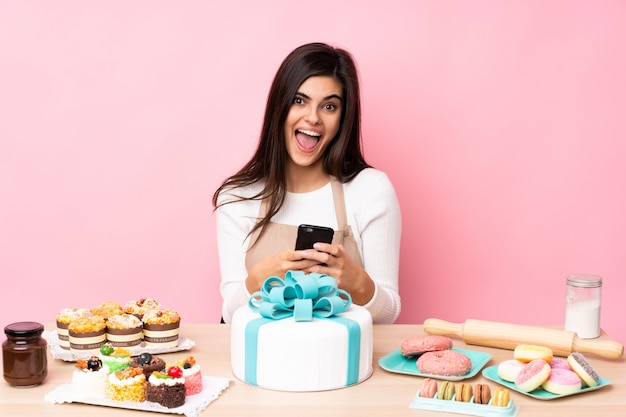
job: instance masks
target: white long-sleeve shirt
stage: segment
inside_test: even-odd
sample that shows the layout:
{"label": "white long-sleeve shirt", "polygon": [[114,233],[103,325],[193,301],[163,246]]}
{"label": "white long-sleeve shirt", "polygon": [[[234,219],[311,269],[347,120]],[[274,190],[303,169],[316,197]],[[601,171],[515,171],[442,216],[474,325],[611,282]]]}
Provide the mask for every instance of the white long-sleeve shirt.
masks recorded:
{"label": "white long-sleeve shirt", "polygon": [[[363,260],[365,270],[375,283],[375,291],[371,300],[364,306],[372,315],[374,323],[393,323],[399,315],[401,306],[398,285],[399,256],[401,232],[401,215],[398,201],[392,184],[384,172],[371,168],[362,170],[351,182],[343,184],[348,224],[352,229]],[[245,258],[249,243],[247,236],[254,225],[260,210],[260,200],[244,200],[220,206],[216,211],[216,226],[221,278],[220,290],[223,298],[222,314],[225,321],[230,323],[234,311],[241,306],[246,305],[250,296],[244,283],[248,275],[245,265]],[[336,230],[338,226],[334,207],[331,183],[319,189],[306,193],[287,193],[284,204],[276,215],[272,218],[272,222],[292,225],[313,224],[330,227]],[[259,183],[250,186],[222,192],[217,203],[232,200],[234,195],[249,197],[259,192],[263,185]]]}

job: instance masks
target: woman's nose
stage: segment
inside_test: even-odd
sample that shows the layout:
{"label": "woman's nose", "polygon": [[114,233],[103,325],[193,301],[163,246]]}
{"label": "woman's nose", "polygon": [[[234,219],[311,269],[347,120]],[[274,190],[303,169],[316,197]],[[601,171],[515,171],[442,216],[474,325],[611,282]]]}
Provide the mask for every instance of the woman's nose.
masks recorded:
{"label": "woman's nose", "polygon": [[318,111],[315,107],[311,107],[307,113],[305,117],[306,121],[311,124],[315,124],[319,123],[320,119],[319,116]]}

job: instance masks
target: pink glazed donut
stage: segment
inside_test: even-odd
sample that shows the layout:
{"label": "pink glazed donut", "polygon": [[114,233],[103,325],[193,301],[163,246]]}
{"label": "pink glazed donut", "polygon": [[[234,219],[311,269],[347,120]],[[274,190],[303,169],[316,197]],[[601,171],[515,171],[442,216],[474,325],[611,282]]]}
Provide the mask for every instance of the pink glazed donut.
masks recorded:
{"label": "pink glazed donut", "polygon": [[530,392],[541,386],[549,377],[551,372],[550,364],[542,359],[535,359],[525,365],[515,379],[515,384],[521,391]]}
{"label": "pink glazed donut", "polygon": [[582,380],[576,373],[570,370],[557,368],[553,368],[548,379],[541,385],[544,390],[557,395],[574,393],[582,388]]}
{"label": "pink glazed donut", "polygon": [[470,358],[466,355],[460,352],[453,350],[443,350],[437,351],[427,352],[420,356],[416,363],[418,368],[421,373],[445,376],[462,376],[468,374],[472,366]]}

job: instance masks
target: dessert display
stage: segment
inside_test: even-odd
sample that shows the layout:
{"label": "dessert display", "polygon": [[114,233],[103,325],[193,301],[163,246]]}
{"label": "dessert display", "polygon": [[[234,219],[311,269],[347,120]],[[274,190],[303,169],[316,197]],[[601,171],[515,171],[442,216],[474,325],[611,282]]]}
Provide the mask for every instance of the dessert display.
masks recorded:
{"label": "dessert display", "polygon": [[154,372],[149,376],[146,392],[146,401],[156,402],[165,407],[170,408],[179,407],[185,403],[185,379],[181,368],[177,366],[171,366],[163,372]]}
{"label": "dessert display", "polygon": [[142,318],[143,326],[144,341],[146,346],[174,347],[178,345],[180,322],[180,315],[175,311],[171,309],[160,310],[150,310],[145,313]]}
{"label": "dessert display", "polygon": [[166,365],[164,360],[147,352],[145,352],[136,357],[133,358],[130,364],[130,367],[141,368],[147,379],[154,372],[161,371],[165,369]]}
{"label": "dessert display", "polygon": [[162,305],[156,300],[149,298],[140,298],[140,299],[128,301],[123,309],[125,313],[134,315],[140,320],[142,320],[143,316],[147,311],[154,310],[158,310],[162,309]]}
{"label": "dessert display", "polygon": [[68,334],[70,346],[70,350],[75,354],[77,358],[84,358],[98,353],[100,347],[105,343],[106,337],[105,331],[106,327],[105,320],[99,316],[92,316],[88,317],[81,317],[74,320],[68,325]]}
{"label": "dessert display", "polygon": [[338,287],[334,278],[322,274],[288,271],[284,280],[273,276],[266,280],[260,291],[250,296],[249,305],[239,308],[233,316],[231,330],[231,364],[234,375],[244,382],[261,387],[289,391],[315,391],[341,388],[359,383],[368,378],[372,374],[373,330],[371,314],[364,308],[352,304],[350,296]]}
{"label": "dessert display", "polygon": [[110,316],[106,322],[106,338],[114,347],[127,347],[139,345],[143,339],[143,323],[135,315],[129,314],[121,314]]}
{"label": "dessert display", "polygon": [[127,349],[121,348],[115,348],[109,343],[100,346],[100,357],[103,363],[108,366],[110,372],[115,372],[126,368],[130,365],[131,361],[131,357],[130,353]]}
{"label": "dessert display", "polygon": [[69,337],[69,333],[68,328],[70,323],[74,320],[81,317],[87,317],[93,315],[90,310],[83,308],[65,308],[60,310],[56,317],[56,325],[58,336],[60,346],[64,349],[70,349]]}
{"label": "dessert display", "polygon": [[78,399],[93,398],[106,398],[106,394],[109,370],[96,355],[86,359],[79,359],[76,363],[76,369],[73,371],[71,384],[73,391],[74,398]]}
{"label": "dessert display", "polygon": [[141,369],[128,367],[127,368],[110,373],[108,377],[107,394],[107,399],[115,401],[124,401],[141,402],[146,400],[146,378]]}
{"label": "dessert display", "polygon": [[422,373],[434,375],[451,376],[461,376],[465,375],[470,371],[472,364],[470,358],[463,353],[450,349],[443,350],[427,352],[421,355],[417,360],[417,367]]}

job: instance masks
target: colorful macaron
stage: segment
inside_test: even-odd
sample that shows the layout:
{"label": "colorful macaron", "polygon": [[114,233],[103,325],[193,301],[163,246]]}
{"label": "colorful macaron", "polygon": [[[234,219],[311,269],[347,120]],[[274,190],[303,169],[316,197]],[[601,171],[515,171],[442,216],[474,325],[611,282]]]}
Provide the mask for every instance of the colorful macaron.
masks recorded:
{"label": "colorful macaron", "polygon": [[450,400],[454,397],[455,391],[455,387],[453,383],[449,381],[443,381],[441,384],[437,393],[437,399],[444,400]]}
{"label": "colorful macaron", "polygon": [[428,398],[433,398],[437,392],[438,388],[438,384],[437,381],[431,378],[426,378],[423,383],[423,385],[419,393],[420,398],[421,397]]}
{"label": "colorful macaron", "polygon": [[475,385],[474,392],[474,403],[479,404],[488,404],[491,397],[491,391],[488,385],[479,383]]}

